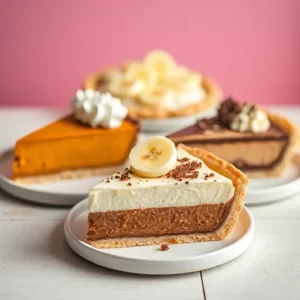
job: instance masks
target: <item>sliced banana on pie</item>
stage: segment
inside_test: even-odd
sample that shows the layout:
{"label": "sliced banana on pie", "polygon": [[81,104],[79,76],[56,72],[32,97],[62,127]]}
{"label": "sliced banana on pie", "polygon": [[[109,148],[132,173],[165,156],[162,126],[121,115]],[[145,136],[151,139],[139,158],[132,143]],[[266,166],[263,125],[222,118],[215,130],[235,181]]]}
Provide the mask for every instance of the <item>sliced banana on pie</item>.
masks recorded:
{"label": "sliced banana on pie", "polygon": [[145,90],[141,95],[140,93],[139,99],[142,104],[148,105],[152,105],[154,106],[172,97],[173,97],[173,92],[172,94],[171,90],[164,86],[160,85],[152,89],[149,89]]}
{"label": "sliced banana on pie", "polygon": [[135,62],[128,65],[128,66],[125,73],[125,81],[129,82],[133,84],[136,82],[142,82],[145,87],[149,88],[153,87],[157,85],[157,80],[158,80],[156,72],[154,70],[139,62]]}
{"label": "sliced banana on pie", "polygon": [[144,64],[146,67],[155,71],[157,75],[159,80],[162,81],[166,78],[173,74],[176,69],[176,63],[173,57],[165,51],[161,50],[155,50],[153,51],[152,51],[146,56],[144,60]]}
{"label": "sliced banana on pie", "polygon": [[131,170],[136,174],[140,176],[145,177],[152,178],[161,176],[167,173],[175,167],[177,159],[176,148],[173,142],[167,138],[162,136],[155,136],[157,137],[152,137],[136,145],[131,151],[129,155],[129,159],[131,166]]}

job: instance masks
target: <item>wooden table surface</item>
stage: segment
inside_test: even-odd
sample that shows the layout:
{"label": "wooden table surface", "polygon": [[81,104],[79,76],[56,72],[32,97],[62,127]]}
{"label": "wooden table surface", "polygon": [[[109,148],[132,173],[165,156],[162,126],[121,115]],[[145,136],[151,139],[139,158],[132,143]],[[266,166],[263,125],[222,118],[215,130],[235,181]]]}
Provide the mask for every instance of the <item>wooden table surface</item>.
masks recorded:
{"label": "wooden table surface", "polygon": [[[63,299],[120,299],[124,300],[169,299],[206,299],[210,300],[221,299],[300,299],[300,195],[277,203],[250,207],[256,221],[256,229],[254,241],[246,253],[229,263],[206,271],[174,276],[151,276],[131,275],[103,268],[86,261],[78,256],[68,247],[63,235],[63,222],[68,209],[36,205],[14,198],[0,190],[0,299],[40,299],[44,300]],[[0,113],[0,152],[12,148],[17,138],[62,114],[61,111],[41,109],[1,108]],[[273,110],[288,116],[300,126],[300,106],[296,107],[272,107]]]}

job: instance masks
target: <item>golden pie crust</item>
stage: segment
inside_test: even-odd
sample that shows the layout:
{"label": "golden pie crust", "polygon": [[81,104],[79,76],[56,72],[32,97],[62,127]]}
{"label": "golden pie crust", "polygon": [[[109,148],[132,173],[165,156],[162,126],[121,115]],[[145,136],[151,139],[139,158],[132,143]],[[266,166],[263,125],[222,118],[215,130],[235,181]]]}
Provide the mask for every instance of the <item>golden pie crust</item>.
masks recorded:
{"label": "golden pie crust", "polygon": [[288,134],[289,138],[289,142],[287,146],[282,160],[277,163],[276,166],[268,170],[261,170],[247,171],[246,174],[251,178],[258,178],[277,177],[281,175],[287,167],[292,160],[294,155],[294,151],[298,143],[299,133],[295,125],[293,125],[291,121],[285,117],[272,113],[268,111],[264,110],[267,114],[271,122],[273,123],[282,129]]}
{"label": "golden pie crust", "polygon": [[[219,102],[222,96],[221,90],[217,83],[213,79],[204,76],[202,80],[202,86],[206,92],[206,98],[198,103],[192,104],[185,107],[185,108],[174,111],[168,111],[163,107],[156,104],[152,105],[141,104],[138,100],[134,101],[134,105],[127,105],[130,116],[139,118],[143,118],[147,119],[156,118],[182,117],[192,115],[206,110],[215,107]],[[83,86],[84,89],[88,89],[98,90],[99,84],[109,70],[116,68],[114,67],[108,68],[103,71],[87,76],[84,81]],[[124,68],[121,65],[120,69]]]}
{"label": "golden pie crust", "polygon": [[115,238],[92,241],[88,242],[93,246],[99,248],[114,248],[129,247],[151,245],[156,245],[164,243],[168,243],[168,241],[173,240],[177,243],[187,243],[222,240],[230,233],[236,224],[240,213],[243,208],[243,201],[246,194],[246,189],[248,181],[246,175],[232,165],[221,159],[209,152],[199,148],[191,148],[181,144],[177,146],[184,149],[192,155],[201,159],[208,167],[231,180],[235,188],[234,195],[232,199],[232,203],[225,221],[221,224],[217,230],[207,233],[198,233],[175,235],[169,235],[157,237],[133,237]]}

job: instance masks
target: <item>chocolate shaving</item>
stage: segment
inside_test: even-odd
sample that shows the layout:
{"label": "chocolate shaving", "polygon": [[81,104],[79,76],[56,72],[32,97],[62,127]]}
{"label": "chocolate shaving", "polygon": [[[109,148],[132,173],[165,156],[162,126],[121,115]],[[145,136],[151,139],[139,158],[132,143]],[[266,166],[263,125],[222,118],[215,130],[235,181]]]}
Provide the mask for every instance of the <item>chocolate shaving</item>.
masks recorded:
{"label": "chocolate shaving", "polygon": [[129,172],[128,168],[126,168],[124,173],[122,175],[121,173],[120,180],[121,181],[126,181],[131,179],[130,175],[129,177]]}
{"label": "chocolate shaving", "polygon": [[162,251],[166,251],[169,250],[169,245],[167,244],[163,244],[160,246],[160,250]]}
{"label": "chocolate shaving", "polygon": [[201,168],[202,164],[201,162],[193,161],[191,162],[190,162],[179,165],[174,169],[170,171],[166,174],[166,177],[169,178],[171,177],[180,181],[182,181],[182,179],[194,178],[198,178],[197,177],[199,173],[196,169]]}
{"label": "chocolate shaving", "polygon": [[185,157],[181,159],[177,159],[178,162],[183,163],[188,162],[190,159],[186,157]]}
{"label": "chocolate shaving", "polygon": [[209,178],[214,177],[214,173],[209,173],[211,174],[205,174],[205,175],[204,179],[207,180]]}

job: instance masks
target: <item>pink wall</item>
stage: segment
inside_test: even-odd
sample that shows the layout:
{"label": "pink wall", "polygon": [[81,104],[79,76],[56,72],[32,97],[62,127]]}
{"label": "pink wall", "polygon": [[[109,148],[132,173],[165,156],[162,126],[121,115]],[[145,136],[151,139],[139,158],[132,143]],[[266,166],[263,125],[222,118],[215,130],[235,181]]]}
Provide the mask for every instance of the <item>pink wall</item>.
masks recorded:
{"label": "pink wall", "polygon": [[81,1],[69,0],[49,1],[31,0],[23,1],[11,0],[1,2],[0,22],[1,44],[1,105],[68,106],[70,98],[80,85],[85,74],[112,63],[118,63],[125,59],[141,57],[149,50],[156,48],[163,48],[171,52],[179,62],[213,76],[222,84],[225,92],[241,99],[268,104],[281,103],[300,104],[300,84],[299,80],[300,66],[300,0],[256,0],[229,0],[225,1],[175,0],[109,0]]}

